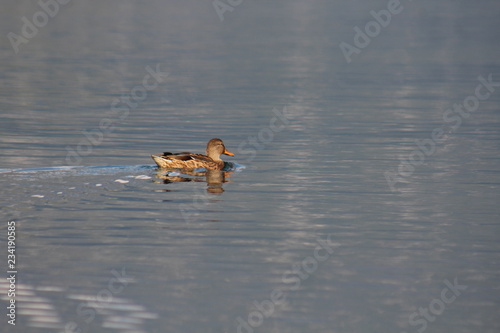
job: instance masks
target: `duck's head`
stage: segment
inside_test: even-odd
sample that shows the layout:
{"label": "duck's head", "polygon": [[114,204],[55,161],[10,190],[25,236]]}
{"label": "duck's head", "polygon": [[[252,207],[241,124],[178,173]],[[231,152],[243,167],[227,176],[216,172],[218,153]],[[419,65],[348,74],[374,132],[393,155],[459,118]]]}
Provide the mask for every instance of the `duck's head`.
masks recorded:
{"label": "duck's head", "polygon": [[220,155],[223,154],[231,156],[234,156],[234,154],[230,152],[226,149],[222,140],[217,138],[213,138],[208,142],[206,150],[206,155],[212,159],[215,160],[220,160]]}

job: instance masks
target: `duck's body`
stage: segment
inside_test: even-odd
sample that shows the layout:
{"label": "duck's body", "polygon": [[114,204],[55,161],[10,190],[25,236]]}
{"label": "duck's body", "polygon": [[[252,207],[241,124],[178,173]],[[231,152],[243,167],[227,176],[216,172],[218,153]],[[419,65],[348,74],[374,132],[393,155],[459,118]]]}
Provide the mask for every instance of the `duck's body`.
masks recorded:
{"label": "duck's body", "polygon": [[222,170],[224,167],[224,161],[219,158],[222,153],[230,156],[234,156],[234,154],[226,150],[224,144],[221,139],[214,138],[208,142],[206,150],[206,155],[189,153],[190,152],[174,153],[166,152],[161,155],[150,155],[160,168],[190,169],[191,170],[200,168],[204,168],[208,170]]}
{"label": "duck's body", "polygon": [[209,157],[203,154],[183,153],[174,153],[166,152],[162,155],[150,155],[153,159],[160,168],[165,168],[186,169],[191,170],[200,168],[204,168],[208,170],[222,170],[224,167],[224,160],[215,161]]}

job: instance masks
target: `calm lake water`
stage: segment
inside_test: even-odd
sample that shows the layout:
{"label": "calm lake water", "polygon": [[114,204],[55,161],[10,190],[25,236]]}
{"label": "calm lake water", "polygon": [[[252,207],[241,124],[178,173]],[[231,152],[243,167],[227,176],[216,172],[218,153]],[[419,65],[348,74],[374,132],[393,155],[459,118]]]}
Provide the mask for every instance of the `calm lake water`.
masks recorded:
{"label": "calm lake water", "polygon": [[[15,268],[15,298],[9,296],[10,281],[0,281],[1,332],[250,332],[500,332],[500,205],[500,84],[499,1],[427,1],[231,1],[214,1],[127,1],[48,3],[44,10],[38,3],[8,2],[0,14],[0,116],[0,176],[2,264],[4,274]],[[227,172],[197,176],[158,172],[149,155],[169,151],[203,152],[207,141],[218,136],[236,156],[223,158],[232,163]],[[8,268],[7,247],[9,221],[15,221],[15,266]],[[15,299],[15,326],[8,323],[10,299]]]}

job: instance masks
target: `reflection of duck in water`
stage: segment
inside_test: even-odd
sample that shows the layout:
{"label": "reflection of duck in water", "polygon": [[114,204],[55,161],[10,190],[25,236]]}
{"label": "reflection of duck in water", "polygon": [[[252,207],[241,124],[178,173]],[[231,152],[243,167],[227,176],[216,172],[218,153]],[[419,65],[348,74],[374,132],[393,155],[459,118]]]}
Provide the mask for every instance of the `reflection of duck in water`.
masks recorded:
{"label": "reflection of duck in water", "polygon": [[200,168],[204,168],[208,170],[220,170],[224,169],[225,163],[224,161],[220,159],[220,155],[223,154],[231,156],[235,156],[232,152],[227,151],[222,140],[215,137],[208,142],[206,150],[206,155],[189,153],[188,152],[176,153],[165,152],[163,155],[150,155],[160,168],[183,169],[191,170]]}
{"label": "reflection of duck in water", "polygon": [[[207,182],[207,192],[212,193],[220,193],[224,192],[223,183],[230,182],[233,182],[225,179],[226,177],[230,177],[232,173],[224,171],[216,170],[209,170],[201,172],[195,172],[183,171],[184,175],[159,172],[157,173],[156,178],[163,180],[163,183],[167,184],[177,182]],[[194,176],[192,177],[186,177],[188,176]],[[201,178],[204,177],[205,179]]]}

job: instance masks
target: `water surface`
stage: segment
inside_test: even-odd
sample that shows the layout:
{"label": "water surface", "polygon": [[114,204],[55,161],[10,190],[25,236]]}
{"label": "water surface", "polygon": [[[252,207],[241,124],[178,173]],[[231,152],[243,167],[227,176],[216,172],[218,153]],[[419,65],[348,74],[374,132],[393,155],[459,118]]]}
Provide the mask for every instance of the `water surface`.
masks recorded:
{"label": "water surface", "polygon": [[[387,9],[387,1],[332,3],[327,1],[245,2],[224,13],[222,23],[211,2],[170,1],[93,3],[80,1],[59,7],[59,12],[15,53],[7,37],[1,40],[0,121],[2,228],[6,236],[8,220],[17,221],[17,327],[2,322],[2,332],[298,332],[498,332],[499,288],[499,119],[500,86],[480,87],[481,99],[474,112],[461,113],[446,110],[474,95],[481,78],[500,81],[498,22],[500,7],[496,2],[401,1],[402,10],[347,62],[339,43],[354,44],[355,29],[375,19],[369,12]],[[169,151],[203,152],[207,140],[219,136],[236,156],[224,158],[238,166],[217,180],[217,192],[200,176],[176,182],[187,175],[158,173],[149,155]],[[14,3],[3,6],[0,27],[5,37],[10,32],[21,33],[23,15],[30,19],[41,7]],[[8,305],[5,279],[1,284],[0,304]],[[435,130],[443,130],[441,141],[429,144]],[[411,169],[405,161],[420,158]],[[387,174],[399,177],[391,186]]]}

